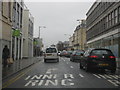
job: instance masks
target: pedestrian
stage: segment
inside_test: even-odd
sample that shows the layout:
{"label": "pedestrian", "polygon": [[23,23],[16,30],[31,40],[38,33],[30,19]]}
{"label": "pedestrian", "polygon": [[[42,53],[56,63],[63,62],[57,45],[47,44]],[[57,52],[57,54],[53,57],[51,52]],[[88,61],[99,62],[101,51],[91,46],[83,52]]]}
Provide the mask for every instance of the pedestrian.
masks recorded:
{"label": "pedestrian", "polygon": [[3,66],[4,68],[8,65],[7,60],[10,56],[10,52],[7,45],[5,45],[5,48],[4,46],[2,56],[3,62]]}

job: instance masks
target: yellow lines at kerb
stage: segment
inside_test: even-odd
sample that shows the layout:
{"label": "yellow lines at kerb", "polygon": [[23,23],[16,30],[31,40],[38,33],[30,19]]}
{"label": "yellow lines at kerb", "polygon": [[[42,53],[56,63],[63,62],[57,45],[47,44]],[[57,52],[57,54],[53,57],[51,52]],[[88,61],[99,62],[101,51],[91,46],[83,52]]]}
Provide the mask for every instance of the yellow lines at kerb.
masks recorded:
{"label": "yellow lines at kerb", "polygon": [[3,82],[2,88],[6,88],[7,87],[13,83],[18,80],[22,77],[28,72],[32,69],[30,69],[27,71],[22,72],[15,77],[9,80],[4,83]]}

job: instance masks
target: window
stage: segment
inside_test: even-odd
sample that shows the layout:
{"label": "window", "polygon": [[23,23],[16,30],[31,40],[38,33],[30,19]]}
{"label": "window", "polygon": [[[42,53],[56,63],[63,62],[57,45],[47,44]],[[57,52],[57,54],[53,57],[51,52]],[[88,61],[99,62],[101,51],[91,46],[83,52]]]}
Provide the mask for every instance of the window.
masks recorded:
{"label": "window", "polygon": [[2,10],[2,1],[0,0],[0,13]]}
{"label": "window", "polygon": [[11,2],[8,2],[8,9],[9,7],[8,15],[11,20]]}
{"label": "window", "polygon": [[112,14],[112,25],[114,25],[114,12],[110,13]]}
{"label": "window", "polygon": [[106,18],[106,28],[108,28],[108,15]]}
{"label": "window", "polygon": [[120,23],[120,8],[119,6],[118,11],[119,19],[118,19]]}
{"label": "window", "polygon": [[47,48],[46,51],[46,53],[57,53],[57,50],[54,48]]}
{"label": "window", "polygon": [[111,25],[111,14],[108,15],[109,20],[108,22],[109,28]]}
{"label": "window", "polygon": [[110,54],[112,54],[111,51],[105,50],[93,50],[92,53],[93,56],[94,54],[97,55]]}
{"label": "window", "polygon": [[118,13],[117,8],[114,12],[115,18],[115,24],[118,23]]}

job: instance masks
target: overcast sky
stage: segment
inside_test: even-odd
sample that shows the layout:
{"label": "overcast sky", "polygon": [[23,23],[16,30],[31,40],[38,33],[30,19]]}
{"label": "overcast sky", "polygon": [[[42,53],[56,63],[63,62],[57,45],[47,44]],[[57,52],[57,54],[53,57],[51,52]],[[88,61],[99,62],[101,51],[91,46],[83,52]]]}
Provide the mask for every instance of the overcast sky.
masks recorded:
{"label": "overcast sky", "polygon": [[[79,23],[77,20],[78,19],[84,19],[86,18],[86,14],[89,9],[93,3],[94,2],[25,2],[26,5],[30,11],[34,18],[34,37],[38,37],[39,33],[38,35],[39,30],[39,26],[46,26],[46,28],[41,28],[41,30],[40,37],[43,38],[43,42],[45,46],[50,46],[51,44],[55,44],[59,41],[64,41],[69,40],[70,35],[72,35],[76,27]],[[66,34],[68,35],[63,35]]]}

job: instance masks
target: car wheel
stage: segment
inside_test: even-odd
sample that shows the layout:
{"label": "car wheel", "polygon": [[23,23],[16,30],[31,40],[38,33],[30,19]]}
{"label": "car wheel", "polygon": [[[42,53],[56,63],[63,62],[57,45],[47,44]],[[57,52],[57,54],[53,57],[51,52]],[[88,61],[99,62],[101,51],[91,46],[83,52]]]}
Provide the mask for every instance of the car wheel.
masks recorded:
{"label": "car wheel", "polygon": [[70,60],[71,61],[73,61],[72,57]]}
{"label": "car wheel", "polygon": [[86,64],[85,67],[85,71],[88,72],[90,71],[90,67],[89,69],[88,64]]}
{"label": "car wheel", "polygon": [[80,69],[83,69],[83,67],[80,62]]}
{"label": "car wheel", "polygon": [[45,64],[46,62],[46,60],[44,59]]}

